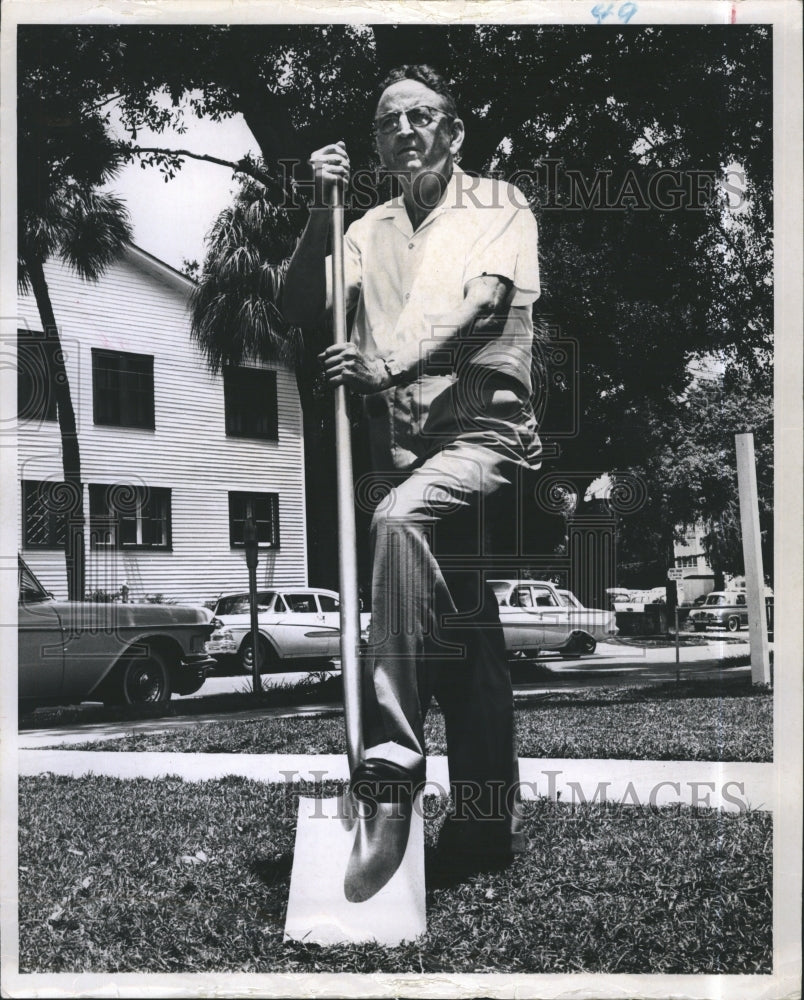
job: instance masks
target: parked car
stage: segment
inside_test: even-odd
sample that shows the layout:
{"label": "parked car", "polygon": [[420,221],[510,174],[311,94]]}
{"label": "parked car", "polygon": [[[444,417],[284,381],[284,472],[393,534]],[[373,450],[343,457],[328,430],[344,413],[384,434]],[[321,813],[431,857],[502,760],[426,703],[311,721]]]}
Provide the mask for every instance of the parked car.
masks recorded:
{"label": "parked car", "polygon": [[629,599],[630,595],[630,591],[624,588],[608,588],[606,591],[607,599],[611,610],[614,610],[616,604],[626,603]]}
{"label": "parked car", "polygon": [[534,655],[542,651],[557,651],[566,657],[594,653],[598,641],[604,641],[616,635],[615,615],[612,611],[585,608],[571,591],[554,587],[551,583],[540,581],[516,580],[489,580],[500,606],[500,616],[509,655]]}
{"label": "parked car", "polygon": [[[261,670],[288,671],[313,669],[317,667],[331,667],[331,659],[340,657],[340,605],[338,593],[330,590],[293,587],[281,587],[257,591]],[[214,607],[215,630],[206,645],[207,652],[214,657],[236,655],[244,672],[252,672],[252,654],[249,596],[247,592],[221,596]],[[361,633],[367,629],[370,618],[369,613],[360,613]]]}
{"label": "parked car", "polygon": [[89,700],[135,705],[167,703],[172,693],[191,694],[199,689],[216,663],[203,648],[213,629],[210,611],[197,606],[55,601],[24,561],[19,557],[18,656],[18,695],[21,707],[28,709],[40,704],[73,704]]}
{"label": "parked car", "polygon": [[689,619],[695,631],[704,631],[709,627],[725,628],[732,632],[738,631],[742,625],[748,625],[748,612],[745,592],[739,591],[713,591],[708,594],[703,604],[696,609],[690,610]]}
{"label": "parked car", "polygon": [[687,625],[690,613],[700,607],[706,602],[707,594],[698,595],[692,602],[683,602],[678,605],[678,609],[679,623]]}
{"label": "parked car", "polygon": [[625,610],[634,610],[634,606],[641,606],[666,603],[666,589],[663,585],[655,588],[628,591],[620,593],[616,602],[616,610],[620,611]]}

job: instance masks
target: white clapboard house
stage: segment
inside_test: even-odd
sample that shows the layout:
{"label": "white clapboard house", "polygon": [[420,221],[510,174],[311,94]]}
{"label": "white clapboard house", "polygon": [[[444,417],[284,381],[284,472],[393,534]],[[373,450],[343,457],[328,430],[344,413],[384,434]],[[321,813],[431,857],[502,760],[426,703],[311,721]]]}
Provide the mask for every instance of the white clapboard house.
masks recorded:
{"label": "white clapboard house", "polygon": [[[281,367],[254,364],[211,375],[199,348],[190,340],[189,279],[134,245],[96,283],[86,282],[58,263],[48,264],[46,272],[76,412],[84,495],[87,590],[126,591],[132,601],[159,594],[174,600],[202,602],[227,591],[246,589],[248,580],[242,541],[244,516],[249,502],[257,522],[259,542],[258,585],[307,584],[302,419],[294,375]],[[42,327],[32,295],[19,298],[18,467],[21,554],[54,597],[65,598],[64,517],[59,508],[59,484],[63,477],[59,428],[54,400],[44,391]]]}

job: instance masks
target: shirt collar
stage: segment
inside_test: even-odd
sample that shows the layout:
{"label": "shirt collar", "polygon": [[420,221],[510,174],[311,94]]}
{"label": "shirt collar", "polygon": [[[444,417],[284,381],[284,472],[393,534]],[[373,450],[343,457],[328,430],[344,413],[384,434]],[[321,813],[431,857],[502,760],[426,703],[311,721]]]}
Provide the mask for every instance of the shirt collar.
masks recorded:
{"label": "shirt collar", "polygon": [[[413,229],[401,194],[380,205],[378,219],[385,219],[392,220],[397,227],[407,235],[412,235]],[[429,224],[438,216],[450,208],[458,206],[457,197],[458,175],[464,173],[457,164],[453,164],[453,170],[442,199],[422,223],[417,232]]]}

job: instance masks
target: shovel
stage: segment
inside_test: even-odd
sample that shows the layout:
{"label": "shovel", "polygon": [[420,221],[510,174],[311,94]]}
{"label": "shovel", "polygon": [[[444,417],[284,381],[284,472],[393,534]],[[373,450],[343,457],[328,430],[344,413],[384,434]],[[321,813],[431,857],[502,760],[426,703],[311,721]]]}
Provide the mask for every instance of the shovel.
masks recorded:
{"label": "shovel", "polygon": [[[339,796],[327,799],[299,798],[296,837],[284,938],[323,945],[366,942],[396,945],[414,938],[426,931],[422,791],[417,792],[411,803],[367,803],[356,799],[349,789]],[[340,608],[340,645],[348,764],[351,775],[363,757],[359,644],[359,610],[353,481],[349,416],[346,386],[336,387],[335,400]],[[332,216],[333,319],[335,344],[346,342],[343,195],[339,186],[334,193]]]}

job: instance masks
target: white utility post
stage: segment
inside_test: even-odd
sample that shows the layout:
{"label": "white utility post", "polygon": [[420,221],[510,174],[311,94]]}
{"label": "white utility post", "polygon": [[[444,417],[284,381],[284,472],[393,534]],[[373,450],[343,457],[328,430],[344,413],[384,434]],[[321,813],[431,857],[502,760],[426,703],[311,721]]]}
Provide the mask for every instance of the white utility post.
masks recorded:
{"label": "white utility post", "polygon": [[746,586],[751,663],[752,683],[766,685],[770,684],[770,669],[763,568],[761,546],[753,434],[749,433],[735,434],[737,465],[737,473]]}

